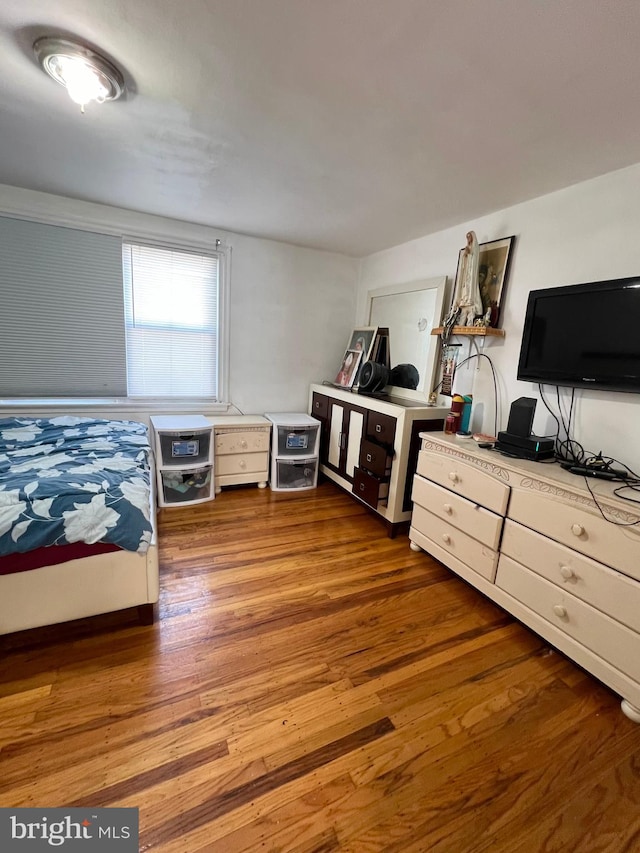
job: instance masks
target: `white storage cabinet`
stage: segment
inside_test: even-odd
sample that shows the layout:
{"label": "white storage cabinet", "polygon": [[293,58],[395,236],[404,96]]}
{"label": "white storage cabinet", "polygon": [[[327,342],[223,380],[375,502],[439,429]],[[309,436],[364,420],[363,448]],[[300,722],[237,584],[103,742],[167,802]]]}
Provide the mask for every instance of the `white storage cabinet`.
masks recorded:
{"label": "white storage cabinet", "polygon": [[271,490],[278,491],[307,490],[317,487],[320,422],[305,413],[284,413],[268,413],[264,415],[272,424],[272,442],[270,484]]}
{"label": "white storage cabinet", "polygon": [[179,416],[169,415],[150,417],[154,433],[158,503],[160,507],[197,504],[214,499],[213,452],[213,425],[202,415]]}

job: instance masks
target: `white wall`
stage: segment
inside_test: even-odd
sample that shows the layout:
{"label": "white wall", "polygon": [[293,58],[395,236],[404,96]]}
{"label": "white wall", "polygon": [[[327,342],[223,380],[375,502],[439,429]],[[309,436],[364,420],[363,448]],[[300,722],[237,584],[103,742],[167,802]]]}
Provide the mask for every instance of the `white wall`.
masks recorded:
{"label": "white wall", "polygon": [[233,404],[246,413],[289,411],[307,412],[309,383],[335,378],[351,331],[356,302],[358,262],[352,258],[270,241],[233,235],[232,288],[230,311],[231,356],[230,363],[230,384]]}
{"label": "white wall", "polygon": [[[639,164],[431,235],[370,256],[361,261],[357,316],[359,323],[364,319],[367,290],[380,286],[445,274],[454,280],[459,249],[464,245],[466,231],[474,229],[480,243],[516,234],[515,248],[509,278],[502,295],[501,322],[507,337],[488,341],[484,351],[491,357],[498,375],[499,429],[505,429],[511,401],[522,396],[539,398],[537,386],[515,379],[527,298],[529,290],[640,274],[640,168]],[[601,451],[640,472],[640,395],[588,390],[577,390],[574,436],[588,451]],[[488,364],[482,358],[461,369],[454,388],[461,391],[474,390],[474,428],[493,433],[493,385]],[[539,401],[533,430],[540,435],[554,432],[554,422]],[[571,390],[561,389],[562,399],[568,400]],[[603,318],[603,322],[616,323],[616,317]],[[469,352],[469,343],[465,341],[463,355]]]}
{"label": "white wall", "polygon": [[[253,414],[268,411],[307,411],[309,383],[334,378],[352,328],[356,302],[358,261],[349,257],[236,234],[222,230],[31,191],[0,185],[0,213],[136,237],[166,241],[175,244],[214,246],[217,237],[231,250],[230,291],[228,304],[230,357],[227,400],[235,410]],[[136,417],[129,408],[121,416]]]}

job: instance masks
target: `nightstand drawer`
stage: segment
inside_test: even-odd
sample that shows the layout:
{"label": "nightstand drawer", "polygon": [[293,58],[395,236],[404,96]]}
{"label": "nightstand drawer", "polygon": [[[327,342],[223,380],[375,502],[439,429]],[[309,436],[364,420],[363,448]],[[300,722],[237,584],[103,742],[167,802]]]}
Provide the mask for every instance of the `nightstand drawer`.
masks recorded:
{"label": "nightstand drawer", "polygon": [[422,450],[419,454],[417,469],[418,474],[500,515],[505,514],[509,497],[510,487],[489,473],[451,457],[429,451]]}
{"label": "nightstand drawer", "polygon": [[640,632],[640,583],[529,529],[511,520],[506,520],[502,545],[502,553],[547,579],[562,589],[583,600],[620,622],[635,630]]}
{"label": "nightstand drawer", "polygon": [[498,549],[503,522],[503,517],[496,514],[420,476],[414,476],[412,498],[414,503],[428,510],[441,518],[494,550]]}
{"label": "nightstand drawer", "polygon": [[215,439],[215,452],[217,456],[232,454],[239,454],[261,451],[268,451],[270,443],[270,429],[268,426],[265,430],[228,432],[222,433],[216,432]]}
{"label": "nightstand drawer", "polygon": [[496,585],[511,595],[531,610],[539,615],[558,629],[640,683],[640,635],[579,599],[502,554],[500,558],[496,580]]}
{"label": "nightstand drawer", "polygon": [[264,472],[266,478],[269,466],[269,454],[265,452],[258,452],[256,453],[247,453],[223,456],[216,458],[215,465],[215,470],[216,476],[223,476],[231,474],[256,473]]}
{"label": "nightstand drawer", "polygon": [[640,580],[640,532],[632,527],[615,526],[604,519],[595,507],[590,510],[574,501],[570,502],[565,499],[565,492],[560,488],[549,487],[546,491],[514,491],[509,510],[509,516],[527,527],[533,528],[545,535],[567,546]]}
{"label": "nightstand drawer", "polygon": [[447,552],[452,554],[475,571],[490,581],[494,580],[498,558],[498,553],[420,506],[416,504],[413,509],[411,525],[417,530]]}

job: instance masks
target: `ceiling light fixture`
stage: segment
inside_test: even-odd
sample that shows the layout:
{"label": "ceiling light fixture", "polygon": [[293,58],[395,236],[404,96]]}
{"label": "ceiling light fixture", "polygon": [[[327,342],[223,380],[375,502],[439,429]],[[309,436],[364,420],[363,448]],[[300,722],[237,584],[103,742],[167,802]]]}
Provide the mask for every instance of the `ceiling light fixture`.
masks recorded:
{"label": "ceiling light fixture", "polygon": [[36,56],[44,71],[59,83],[65,86],[72,100],[80,106],[83,113],[86,104],[93,100],[99,103],[119,98],[125,91],[123,74],[108,60],[88,47],[70,40],[56,37],[42,37],[34,43],[33,48]]}

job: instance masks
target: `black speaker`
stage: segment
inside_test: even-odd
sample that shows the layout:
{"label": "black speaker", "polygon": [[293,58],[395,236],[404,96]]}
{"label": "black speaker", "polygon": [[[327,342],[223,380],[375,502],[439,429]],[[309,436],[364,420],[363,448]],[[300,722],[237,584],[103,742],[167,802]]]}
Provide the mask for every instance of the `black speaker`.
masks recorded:
{"label": "black speaker", "polygon": [[533,422],[537,401],[535,398],[520,397],[511,404],[507,428],[506,432],[514,436],[527,437],[531,436]]}
{"label": "black speaker", "polygon": [[360,372],[358,388],[358,392],[371,393],[382,390],[389,383],[389,370],[386,366],[373,361],[366,361],[362,367]]}

